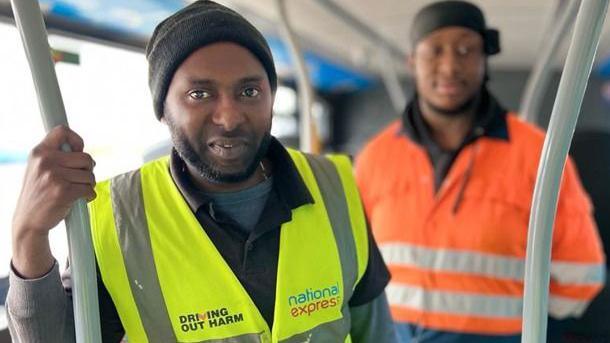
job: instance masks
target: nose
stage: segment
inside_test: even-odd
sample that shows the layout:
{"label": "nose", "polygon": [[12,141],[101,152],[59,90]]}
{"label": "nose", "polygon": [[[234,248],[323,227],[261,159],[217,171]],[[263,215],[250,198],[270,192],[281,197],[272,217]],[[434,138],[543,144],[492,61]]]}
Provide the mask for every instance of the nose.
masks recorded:
{"label": "nose", "polygon": [[460,67],[460,58],[457,52],[452,49],[444,49],[438,60],[438,69],[443,75],[448,76],[453,76],[459,71]]}
{"label": "nose", "polygon": [[239,105],[232,95],[226,94],[220,94],[215,111],[212,118],[214,124],[222,127],[226,131],[232,131],[237,128],[245,121],[245,117],[240,108]]}

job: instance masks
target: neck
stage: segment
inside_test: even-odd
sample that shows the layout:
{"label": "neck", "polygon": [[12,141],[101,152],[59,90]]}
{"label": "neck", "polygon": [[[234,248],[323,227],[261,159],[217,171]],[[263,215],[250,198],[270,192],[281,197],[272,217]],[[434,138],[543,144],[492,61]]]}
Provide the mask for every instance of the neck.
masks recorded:
{"label": "neck", "polygon": [[462,112],[449,115],[441,113],[435,110],[424,101],[419,98],[419,105],[424,121],[429,127],[434,141],[444,150],[457,150],[460,146],[472,128],[476,114],[476,110],[479,106],[480,101],[480,97],[475,100],[470,108],[466,109]]}
{"label": "neck", "polygon": [[190,178],[196,187],[202,191],[212,193],[235,192],[252,187],[268,179],[270,175],[271,165],[267,159],[265,159],[260,162],[258,167],[250,177],[243,181],[232,183],[221,183],[213,182],[201,176],[195,168],[186,163],[185,164],[189,174]]}

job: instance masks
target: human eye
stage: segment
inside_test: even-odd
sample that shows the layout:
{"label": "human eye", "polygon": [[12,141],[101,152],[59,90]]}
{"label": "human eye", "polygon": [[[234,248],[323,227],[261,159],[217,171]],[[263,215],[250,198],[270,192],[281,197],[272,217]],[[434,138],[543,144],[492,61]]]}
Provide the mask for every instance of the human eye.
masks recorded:
{"label": "human eye", "polygon": [[471,47],[464,45],[459,45],[456,50],[459,56],[466,56],[470,54],[472,50]]}
{"label": "human eye", "polygon": [[248,87],[243,89],[240,95],[249,98],[253,98],[257,97],[260,93],[260,92],[257,88],[253,87]]}
{"label": "human eye", "polygon": [[200,100],[205,99],[211,97],[211,93],[207,91],[198,89],[196,90],[192,90],[188,92],[188,96],[193,99],[196,100]]}

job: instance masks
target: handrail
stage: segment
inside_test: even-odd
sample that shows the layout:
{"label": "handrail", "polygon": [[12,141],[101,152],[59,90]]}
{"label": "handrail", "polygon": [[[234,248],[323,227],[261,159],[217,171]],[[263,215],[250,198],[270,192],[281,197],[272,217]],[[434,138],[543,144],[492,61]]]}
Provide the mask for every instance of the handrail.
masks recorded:
{"label": "handrail", "polygon": [[324,7],[343,21],[373,42],[387,50],[390,55],[405,61],[407,55],[397,46],[389,41],[360,20],[335,3],[333,0],[317,0],[317,3]]}
{"label": "handrail", "polygon": [[560,184],[566,160],[595,56],[608,6],[608,0],[589,0],[581,2],[570,47],[554,105],[548,131],[544,142],[533,199],[529,225],[526,259],[524,303],[522,329],[522,343],[537,343],[546,342],[550,269],[551,244]]}
{"label": "handrail", "polygon": [[302,52],[291,27],[286,8],[285,0],[275,0],[276,7],[278,11],[280,20],[282,33],[289,47],[297,73],[297,79],[300,109],[299,132],[299,144],[302,151],[307,152],[320,153],[320,143],[316,133],[315,125],[312,114],[312,108],[314,96],[309,76]]}
{"label": "handrail", "polygon": [[[81,343],[101,343],[101,336],[97,290],[97,279],[87,205],[83,199],[79,199],[74,204],[65,220],[67,229],[70,258],[75,326],[76,342]],[[68,125],[66,114],[51,56],[42,14],[38,2],[34,0],[11,0],[17,27],[20,33],[32,75],[45,130],[49,132],[54,127],[60,125]],[[68,152],[72,149],[65,143],[61,149]]]}
{"label": "handrail", "polygon": [[385,87],[393,107],[396,114],[400,115],[405,108],[407,101],[407,97],[403,88],[399,75],[395,69],[394,64],[391,57],[387,51],[381,48],[378,54],[379,66],[383,83]]}
{"label": "handrail", "polygon": [[377,57],[379,62],[378,65],[381,77],[394,109],[398,114],[402,112],[407,101],[407,97],[400,81],[399,75],[393,67],[394,65],[393,61],[396,57],[402,61],[406,61],[406,55],[399,47],[389,41],[353,15],[337,4],[332,0],[317,0],[317,3],[346,23],[348,25],[369,39],[379,50]]}
{"label": "handrail", "polygon": [[547,91],[551,75],[554,60],[567,32],[574,22],[580,0],[569,0],[567,1],[558,1],[558,7],[555,14],[559,16],[557,23],[552,25],[553,29],[549,27],[548,32],[544,35],[539,57],[537,59],[528,79],[522,99],[520,109],[520,117],[531,123],[536,123],[540,117],[541,104]]}

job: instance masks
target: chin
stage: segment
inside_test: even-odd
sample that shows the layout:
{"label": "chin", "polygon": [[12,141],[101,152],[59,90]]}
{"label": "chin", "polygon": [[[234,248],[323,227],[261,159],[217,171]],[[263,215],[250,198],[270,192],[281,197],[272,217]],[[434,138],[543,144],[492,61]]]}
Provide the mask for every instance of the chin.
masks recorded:
{"label": "chin", "polygon": [[440,108],[448,110],[455,110],[464,106],[464,104],[468,102],[469,98],[459,97],[440,97],[434,101],[433,100],[433,104],[438,108]]}
{"label": "chin", "polygon": [[463,106],[463,102],[457,101],[435,101],[437,102],[433,102],[429,103],[434,109],[444,111],[453,111],[457,110]]}
{"label": "chin", "polygon": [[249,167],[253,159],[249,156],[242,156],[237,158],[227,159],[220,159],[209,155],[206,159],[207,163],[212,166],[216,169],[224,173],[238,173],[242,172]]}
{"label": "chin", "polygon": [[215,171],[221,175],[228,176],[230,177],[242,174],[246,171],[247,167],[240,164],[241,165],[229,166],[225,166],[217,164],[213,167]]}
{"label": "chin", "polygon": [[427,102],[429,107],[438,113],[450,116],[457,115],[463,113],[472,107],[475,103],[475,97],[471,98],[459,98],[461,99],[453,98],[451,99],[443,98],[437,101],[431,101]]}
{"label": "chin", "polygon": [[239,183],[245,181],[253,175],[254,171],[249,169],[242,168],[241,170],[230,170],[216,169],[213,174],[211,181],[218,183]]}

